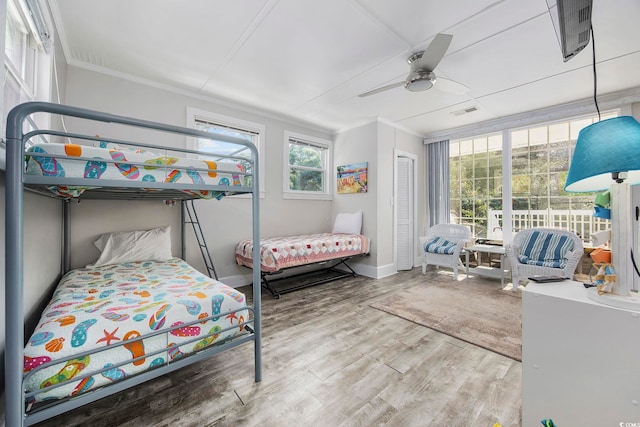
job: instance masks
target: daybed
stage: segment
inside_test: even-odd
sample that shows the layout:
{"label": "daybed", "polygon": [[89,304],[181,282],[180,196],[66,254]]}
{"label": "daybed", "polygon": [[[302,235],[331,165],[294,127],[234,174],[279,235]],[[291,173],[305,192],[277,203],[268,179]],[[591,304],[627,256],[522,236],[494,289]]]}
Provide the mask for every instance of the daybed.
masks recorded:
{"label": "daybed", "polygon": [[[259,194],[256,180],[244,178],[257,174],[257,151],[249,142],[184,128],[49,103],[27,103],[12,109],[7,121],[6,224],[6,325],[14,325],[6,336],[6,424],[10,427],[33,424],[250,341],[255,343],[255,381],[262,381],[260,289],[253,291],[253,306],[248,306],[243,294],[198,272],[181,259],[174,258],[163,242],[170,241],[168,228],[105,234],[95,240],[102,256],[92,265],[69,272],[69,199],[76,198],[162,199],[172,202],[200,198],[218,198],[235,193],[251,193],[253,236],[258,239]],[[23,330],[24,312],[23,194],[26,190],[61,198],[64,208],[64,275],[31,338],[25,341]],[[48,113],[88,120],[95,124],[110,123],[132,127],[136,135],[148,132],[172,134],[184,142],[187,137],[221,140],[250,152],[248,156],[224,156],[184,149],[162,147],[154,144],[50,130],[23,131],[31,114]],[[71,142],[30,145],[30,140],[44,137]],[[260,280],[259,259],[255,257],[254,281]],[[184,232],[182,255],[184,259]]]}
{"label": "daybed", "polygon": [[[354,213],[342,213],[337,215],[332,233],[323,233],[261,239],[259,254],[261,270],[261,285],[277,298],[283,294],[304,288],[355,275],[355,271],[345,262],[351,258],[368,254],[370,244],[368,238],[360,234],[362,225],[362,211]],[[331,262],[335,261],[321,271],[329,275],[318,275],[315,280],[307,281],[301,279],[309,273],[279,278],[271,278],[287,269]],[[251,268],[253,264],[254,248],[252,238],[237,243],[235,255],[237,264]],[[291,280],[292,278],[300,280],[295,281],[293,286],[276,289],[271,284],[281,280]],[[311,274],[316,275],[319,270],[314,270]],[[337,269],[338,265],[345,269]]]}

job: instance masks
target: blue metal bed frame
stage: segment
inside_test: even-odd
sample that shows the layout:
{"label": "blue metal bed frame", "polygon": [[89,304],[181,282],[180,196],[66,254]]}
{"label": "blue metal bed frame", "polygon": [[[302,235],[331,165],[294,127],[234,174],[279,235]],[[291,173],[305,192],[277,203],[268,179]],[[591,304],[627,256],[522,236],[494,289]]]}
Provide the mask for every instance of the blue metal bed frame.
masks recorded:
{"label": "blue metal bed frame", "polygon": [[[53,405],[45,405],[30,413],[25,411],[25,393],[23,389],[23,379],[24,327],[24,311],[23,307],[24,291],[23,273],[24,269],[24,190],[28,189],[52,196],[43,186],[51,185],[76,186],[101,185],[99,190],[88,190],[79,198],[144,199],[149,198],[183,200],[194,198],[179,190],[195,189],[195,185],[165,183],[161,182],[127,182],[111,180],[91,180],[76,178],[31,176],[24,174],[25,143],[35,136],[44,135],[128,144],[163,150],[168,147],[50,130],[38,130],[25,133],[23,128],[30,115],[37,113],[48,113],[53,115],[68,116],[100,122],[117,124],[177,135],[223,141],[244,146],[250,150],[252,170],[251,186],[239,186],[197,185],[197,190],[229,191],[252,194],[252,213],[253,241],[259,241],[259,195],[258,180],[252,178],[259,176],[258,151],[251,143],[237,138],[221,136],[186,128],[57,104],[38,102],[30,102],[15,107],[7,116],[5,225],[6,229],[5,300],[5,321],[7,326],[12,324],[11,333],[5,333],[6,423],[8,427],[31,425],[76,408],[173,371],[249,341],[254,341],[254,356],[255,382],[262,381],[262,352],[261,286],[253,286],[253,307],[248,307],[253,313],[253,329],[247,328],[249,333],[240,335],[238,339],[227,341],[118,382],[68,399],[64,399]],[[68,203],[64,202],[63,242],[63,269],[69,271],[70,264]],[[259,252],[255,252],[253,259],[253,283],[261,283]],[[170,150],[190,154],[213,154],[171,147]],[[184,231],[182,237],[182,256],[184,259]],[[147,193],[143,189],[162,190]],[[235,158],[232,156],[220,155],[220,157]]]}

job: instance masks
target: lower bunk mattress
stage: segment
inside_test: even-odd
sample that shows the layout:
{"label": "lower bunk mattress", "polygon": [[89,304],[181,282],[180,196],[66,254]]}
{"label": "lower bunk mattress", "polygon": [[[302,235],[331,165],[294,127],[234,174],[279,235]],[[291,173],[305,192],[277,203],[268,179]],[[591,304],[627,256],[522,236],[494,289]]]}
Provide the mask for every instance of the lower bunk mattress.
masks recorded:
{"label": "lower bunk mattress", "polygon": [[[301,266],[315,263],[365,254],[369,253],[369,239],[365,236],[357,234],[333,233],[321,233],[286,237],[279,237],[264,239],[260,241],[260,258],[261,270],[265,272],[277,272],[286,268]],[[238,243],[235,254],[237,264],[249,267],[253,267],[253,240],[245,240]]]}
{"label": "lower bunk mattress", "polygon": [[[169,362],[218,342],[229,339],[243,331],[243,324],[249,317],[244,294],[202,274],[180,259],[175,258],[167,261],[142,261],[73,270],[63,277],[32,336],[26,344],[24,355],[25,391],[31,392],[67,381],[65,385],[42,392],[28,401],[35,402],[72,396],[113,382]],[[145,334],[155,333],[173,327],[179,328],[146,338]],[[38,366],[58,360],[59,363],[37,370]],[[74,381],[68,381],[90,373],[96,374]],[[180,326],[200,319],[205,320],[190,325]],[[161,352],[147,357],[144,356],[155,351]],[[173,344],[178,346],[167,351]]]}

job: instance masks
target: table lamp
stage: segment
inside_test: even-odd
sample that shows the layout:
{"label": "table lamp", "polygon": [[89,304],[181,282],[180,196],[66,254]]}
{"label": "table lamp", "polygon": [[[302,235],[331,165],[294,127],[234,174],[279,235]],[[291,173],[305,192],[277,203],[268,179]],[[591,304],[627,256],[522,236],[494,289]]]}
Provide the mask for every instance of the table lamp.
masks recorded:
{"label": "table lamp", "polygon": [[604,303],[620,307],[640,310],[640,297],[635,293],[630,293],[633,276],[633,268],[631,260],[632,240],[632,233],[630,185],[640,184],[640,123],[632,116],[622,116],[593,123],[580,131],[571,162],[565,186],[565,192],[589,192],[610,189],[611,199],[611,240],[612,262],[616,272],[616,281],[611,294],[602,295],[598,300]]}

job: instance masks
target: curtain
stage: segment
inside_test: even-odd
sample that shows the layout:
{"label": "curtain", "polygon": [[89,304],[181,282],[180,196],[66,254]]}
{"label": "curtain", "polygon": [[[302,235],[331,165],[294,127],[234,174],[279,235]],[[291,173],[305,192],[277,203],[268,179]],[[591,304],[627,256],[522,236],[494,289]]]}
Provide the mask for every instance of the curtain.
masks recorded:
{"label": "curtain", "polygon": [[450,180],[449,157],[449,140],[444,140],[438,142],[427,144],[427,181],[428,197],[429,227],[438,224],[445,224],[450,222]]}

